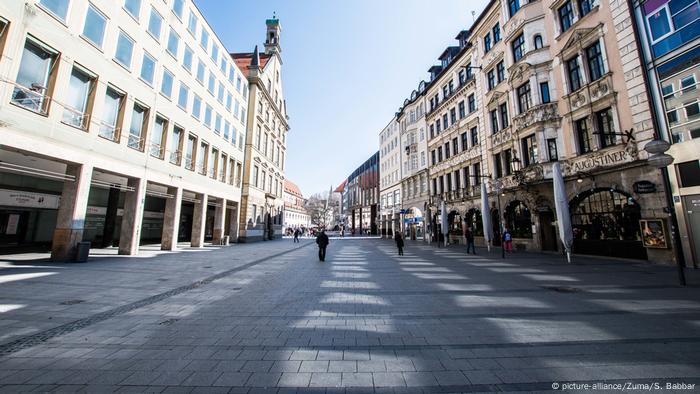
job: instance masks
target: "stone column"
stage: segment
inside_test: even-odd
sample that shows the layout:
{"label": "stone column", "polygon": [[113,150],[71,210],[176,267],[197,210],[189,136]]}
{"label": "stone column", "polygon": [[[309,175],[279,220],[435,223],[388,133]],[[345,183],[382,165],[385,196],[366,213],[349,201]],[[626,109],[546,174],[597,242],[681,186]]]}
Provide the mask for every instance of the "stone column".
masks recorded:
{"label": "stone column", "polygon": [[198,194],[196,198],[200,202],[195,202],[194,207],[192,228],[191,245],[193,247],[203,247],[204,243],[206,221],[207,205],[207,194]]}
{"label": "stone column", "polygon": [[128,182],[128,186],[134,189],[133,191],[127,191],[124,203],[123,214],[121,224],[119,247],[118,253],[121,255],[137,255],[140,242],[146,188],[147,180],[140,178],[129,178]]}
{"label": "stone column", "polygon": [[102,248],[111,247],[114,240],[114,232],[116,225],[118,206],[119,198],[122,191],[116,188],[110,188],[109,192],[107,205],[101,246]]}
{"label": "stone column", "polygon": [[167,193],[174,196],[166,200],[163,225],[161,246],[161,250],[176,250],[177,248],[182,201],[182,196],[183,192],[182,188],[176,187],[169,187]]}
{"label": "stone column", "polygon": [[231,209],[229,213],[230,217],[229,223],[230,225],[229,232],[230,238],[230,242],[235,243],[238,241],[238,225],[240,218],[240,203],[234,203],[235,207]]}
{"label": "stone column", "polygon": [[215,208],[214,219],[213,240],[213,244],[217,245],[221,245],[224,237],[225,237],[225,218],[227,207],[227,199],[221,198],[217,200],[217,207]]}
{"label": "stone column", "polygon": [[64,180],[60,203],[57,215],[57,219],[53,237],[51,257],[51,261],[69,261],[74,260],[75,256],[77,243],[82,241],[86,213],[93,169],[92,165],[68,164],[66,171],[66,175],[74,175],[75,181]]}

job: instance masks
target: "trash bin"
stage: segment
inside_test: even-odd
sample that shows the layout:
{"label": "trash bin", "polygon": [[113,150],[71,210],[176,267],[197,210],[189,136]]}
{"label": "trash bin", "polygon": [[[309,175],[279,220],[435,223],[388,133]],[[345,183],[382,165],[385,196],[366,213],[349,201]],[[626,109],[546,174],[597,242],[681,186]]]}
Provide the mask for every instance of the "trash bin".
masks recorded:
{"label": "trash bin", "polygon": [[78,262],[86,262],[88,259],[91,243],[89,242],[79,242],[77,246],[77,251],[75,261]]}

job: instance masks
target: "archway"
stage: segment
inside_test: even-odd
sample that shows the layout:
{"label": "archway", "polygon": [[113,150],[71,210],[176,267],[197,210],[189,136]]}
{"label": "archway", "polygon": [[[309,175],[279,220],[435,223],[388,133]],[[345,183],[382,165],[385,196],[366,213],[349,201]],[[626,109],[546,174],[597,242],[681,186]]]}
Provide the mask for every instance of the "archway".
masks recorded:
{"label": "archway", "polygon": [[466,212],[464,220],[466,226],[471,228],[473,233],[475,237],[478,236],[483,236],[484,234],[483,224],[481,212],[480,210],[475,208],[471,208]]}
{"label": "archway", "polygon": [[448,234],[452,237],[457,237],[461,238],[463,234],[462,223],[462,216],[458,211],[454,210],[448,214]]}
{"label": "archway", "polygon": [[611,188],[595,188],[578,194],[571,200],[570,205],[572,224],[574,235],[574,251],[579,253],[641,259],[647,259],[646,251],[641,241],[641,234],[639,223],[641,216],[641,206],[629,193]]}
{"label": "archway", "polygon": [[505,208],[505,226],[510,232],[513,238],[533,238],[532,229],[532,221],[530,209],[520,200],[514,200]]}

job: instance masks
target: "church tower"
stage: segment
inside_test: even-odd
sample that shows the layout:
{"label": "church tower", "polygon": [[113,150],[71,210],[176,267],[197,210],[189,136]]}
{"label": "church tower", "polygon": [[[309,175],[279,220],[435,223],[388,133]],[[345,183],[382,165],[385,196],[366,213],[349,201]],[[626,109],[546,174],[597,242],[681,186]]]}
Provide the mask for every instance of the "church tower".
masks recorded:
{"label": "church tower", "polygon": [[281,54],[280,40],[281,26],[278,20],[274,14],[273,15],[272,19],[267,19],[266,22],[267,29],[265,45],[265,54],[271,55],[274,53]]}

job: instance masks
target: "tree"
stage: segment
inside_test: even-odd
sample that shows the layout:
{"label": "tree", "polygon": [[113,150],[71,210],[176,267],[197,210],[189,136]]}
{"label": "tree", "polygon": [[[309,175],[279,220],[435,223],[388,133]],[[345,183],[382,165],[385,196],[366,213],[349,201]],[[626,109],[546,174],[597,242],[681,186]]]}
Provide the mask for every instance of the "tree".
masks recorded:
{"label": "tree", "polygon": [[337,198],[334,193],[323,192],[321,193],[316,193],[309,197],[306,203],[306,209],[311,221],[312,225],[315,226],[326,229],[335,225],[335,220],[339,206],[336,202]]}

